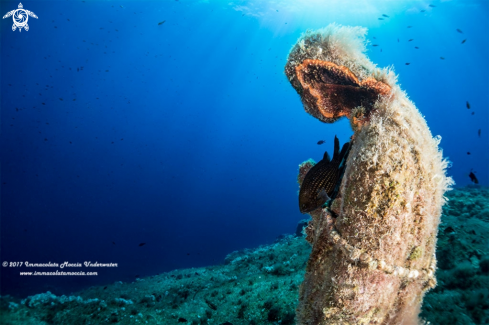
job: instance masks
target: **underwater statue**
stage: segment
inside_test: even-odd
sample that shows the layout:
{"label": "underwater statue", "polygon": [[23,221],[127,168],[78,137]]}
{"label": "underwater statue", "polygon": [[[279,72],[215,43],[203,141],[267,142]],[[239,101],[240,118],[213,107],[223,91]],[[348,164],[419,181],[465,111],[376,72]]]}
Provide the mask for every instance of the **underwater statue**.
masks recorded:
{"label": "underwater statue", "polygon": [[[300,298],[297,314],[298,324],[318,325],[323,324],[419,324],[418,317],[424,293],[437,284],[434,275],[436,267],[435,249],[444,195],[454,182],[445,173],[448,164],[438,147],[440,137],[433,138],[424,118],[397,83],[395,74],[389,68],[379,69],[365,55],[365,28],[340,26],[333,24],[321,30],[306,32],[291,49],[285,69],[286,76],[300,96],[306,112],[326,123],[332,123],[344,116],[349,119],[354,132],[351,140],[342,179],[337,180],[337,193],[327,205],[320,205],[316,210],[304,209],[313,217],[306,229],[307,239],[313,247],[300,291]],[[314,164],[308,161],[300,165],[299,184]],[[320,189],[320,198],[326,198],[325,191]]]}

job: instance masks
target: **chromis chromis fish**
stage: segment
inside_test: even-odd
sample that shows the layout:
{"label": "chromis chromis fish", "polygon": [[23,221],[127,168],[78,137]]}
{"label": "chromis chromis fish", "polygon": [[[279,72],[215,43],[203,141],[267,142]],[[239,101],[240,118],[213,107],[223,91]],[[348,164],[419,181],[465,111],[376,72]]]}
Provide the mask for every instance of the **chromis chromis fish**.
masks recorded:
{"label": "chromis chromis fish", "polygon": [[334,146],[334,151],[333,158],[331,161],[329,154],[325,152],[322,160],[320,161],[309,170],[304,179],[300,188],[299,199],[299,206],[301,213],[305,213],[310,212],[320,207],[330,199],[340,179],[345,166],[346,160],[350,147],[350,143],[348,142],[344,144],[340,153],[340,146],[338,138],[335,135]]}

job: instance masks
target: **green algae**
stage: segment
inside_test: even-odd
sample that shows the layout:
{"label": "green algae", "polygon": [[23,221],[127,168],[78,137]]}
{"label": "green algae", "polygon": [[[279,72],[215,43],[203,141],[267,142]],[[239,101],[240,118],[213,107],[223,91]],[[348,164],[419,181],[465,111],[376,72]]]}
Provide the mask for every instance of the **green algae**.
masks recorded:
{"label": "green algae", "polygon": [[408,260],[413,260],[417,259],[422,256],[423,252],[422,248],[418,246],[417,246],[415,247],[414,247],[409,257],[408,256]]}

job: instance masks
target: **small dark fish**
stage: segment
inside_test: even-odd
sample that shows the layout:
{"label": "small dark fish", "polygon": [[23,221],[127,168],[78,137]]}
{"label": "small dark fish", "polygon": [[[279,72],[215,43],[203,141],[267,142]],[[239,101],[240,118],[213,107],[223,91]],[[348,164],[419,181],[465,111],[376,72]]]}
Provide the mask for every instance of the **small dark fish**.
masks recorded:
{"label": "small dark fish", "polygon": [[410,63],[405,63],[405,65],[410,65]]}
{"label": "small dark fish", "polygon": [[460,43],[463,44],[466,42],[466,39],[465,39]]}
{"label": "small dark fish", "polygon": [[382,49],[379,51],[382,52]]}
{"label": "small dark fish", "polygon": [[460,33],[464,33],[459,29],[455,30]]}
{"label": "small dark fish", "polygon": [[60,101],[63,101],[63,98],[59,98]]}
{"label": "small dark fish", "polygon": [[316,143],[319,145],[321,145],[326,142],[323,140],[321,140]]}
{"label": "small dark fish", "polygon": [[378,20],[384,20],[384,18],[378,18]]}
{"label": "small dark fish", "polygon": [[467,155],[470,155],[472,153],[468,152],[467,151]]}
{"label": "small dark fish", "polygon": [[371,46],[375,47],[380,46],[378,44],[374,44]]}
{"label": "small dark fish", "polygon": [[113,240],[112,243],[113,245],[117,245],[116,244]]}
{"label": "small dark fish", "polygon": [[376,39],[376,37],[373,37],[373,39]]}
{"label": "small dark fish", "polygon": [[481,134],[481,129],[479,129],[478,131],[478,135],[480,138]]}
{"label": "small dark fish", "polygon": [[399,43],[399,38],[397,40]]}
{"label": "small dark fish", "polygon": [[410,42],[414,40],[415,39],[409,39],[408,42]]}
{"label": "small dark fish", "polygon": [[385,14],[382,14],[383,17],[385,17],[389,18],[389,16]]}
{"label": "small dark fish", "polygon": [[472,112],[471,115],[475,115],[475,112]]}
{"label": "small dark fish", "polygon": [[300,189],[299,198],[299,206],[301,213],[305,213],[310,212],[320,207],[329,200],[333,193],[341,176],[343,170],[345,166],[346,159],[350,146],[349,142],[345,143],[340,151],[340,146],[338,138],[335,135],[334,146],[334,153],[333,158],[331,161],[329,154],[325,152],[322,160],[312,167],[306,175]]}
{"label": "small dark fish", "polygon": [[430,4],[429,7],[437,7],[434,5]]}
{"label": "small dark fish", "polygon": [[445,60],[445,58],[444,57],[440,57],[440,59]]}
{"label": "small dark fish", "polygon": [[469,175],[470,178],[472,182],[475,182],[473,183],[477,184],[479,183],[477,178],[473,172],[472,173],[472,169]]}
{"label": "small dark fish", "polygon": [[139,246],[140,247],[145,245],[147,243],[140,243]]}
{"label": "small dark fish", "polygon": [[466,105],[466,106],[469,110],[471,108],[470,104],[467,100]]}
{"label": "small dark fish", "polygon": [[415,49],[419,49],[419,47],[415,47]]}
{"label": "small dark fish", "polygon": [[407,28],[412,28],[414,26],[407,26]]}
{"label": "small dark fish", "polygon": [[421,12],[425,12],[427,10],[421,10]]}
{"label": "small dark fish", "polygon": [[139,278],[140,276],[139,275],[135,275],[135,278]]}
{"label": "small dark fish", "polygon": [[165,20],[162,21],[157,24],[160,25],[161,25],[165,23],[167,21]]}
{"label": "small dark fish", "polygon": [[102,289],[105,290],[107,289],[107,286],[106,286]]}

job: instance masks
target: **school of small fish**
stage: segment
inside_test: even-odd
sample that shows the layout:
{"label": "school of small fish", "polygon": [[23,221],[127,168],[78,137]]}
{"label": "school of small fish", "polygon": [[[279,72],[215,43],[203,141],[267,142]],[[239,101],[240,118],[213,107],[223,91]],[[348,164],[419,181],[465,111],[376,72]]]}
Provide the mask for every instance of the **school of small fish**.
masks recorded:
{"label": "school of small fish", "polygon": [[[471,170],[469,176],[472,182],[473,182],[478,185],[478,181],[475,175]],[[385,14],[382,14],[382,17],[379,17],[378,20],[385,20],[385,18],[389,18],[391,17]],[[457,28],[456,31],[460,34],[464,34],[464,33],[461,29]],[[467,109],[471,108],[469,101],[466,101],[466,105]],[[431,8],[435,8],[436,6],[432,4],[427,5]],[[466,43],[467,39],[463,39],[460,44],[462,44]],[[372,44],[372,47],[379,47],[380,45],[376,43],[377,44]],[[479,128],[478,133],[479,139],[481,135],[481,128],[480,130]],[[413,28],[412,24],[407,26],[408,29]],[[440,55],[440,60],[445,60],[445,57],[441,56]],[[405,65],[408,66],[412,63],[410,62],[406,62]],[[411,42],[415,40],[413,39],[408,39],[407,42]],[[426,10],[424,9],[419,11],[422,13],[426,12]],[[414,49],[420,49],[420,47],[415,45]],[[397,38],[397,42],[399,43],[401,39]],[[475,112],[472,112],[471,115],[475,115]],[[467,155],[470,155],[470,152],[467,152]],[[373,39],[378,39],[375,37],[373,37]],[[382,52],[382,48],[381,47],[380,52]]]}

